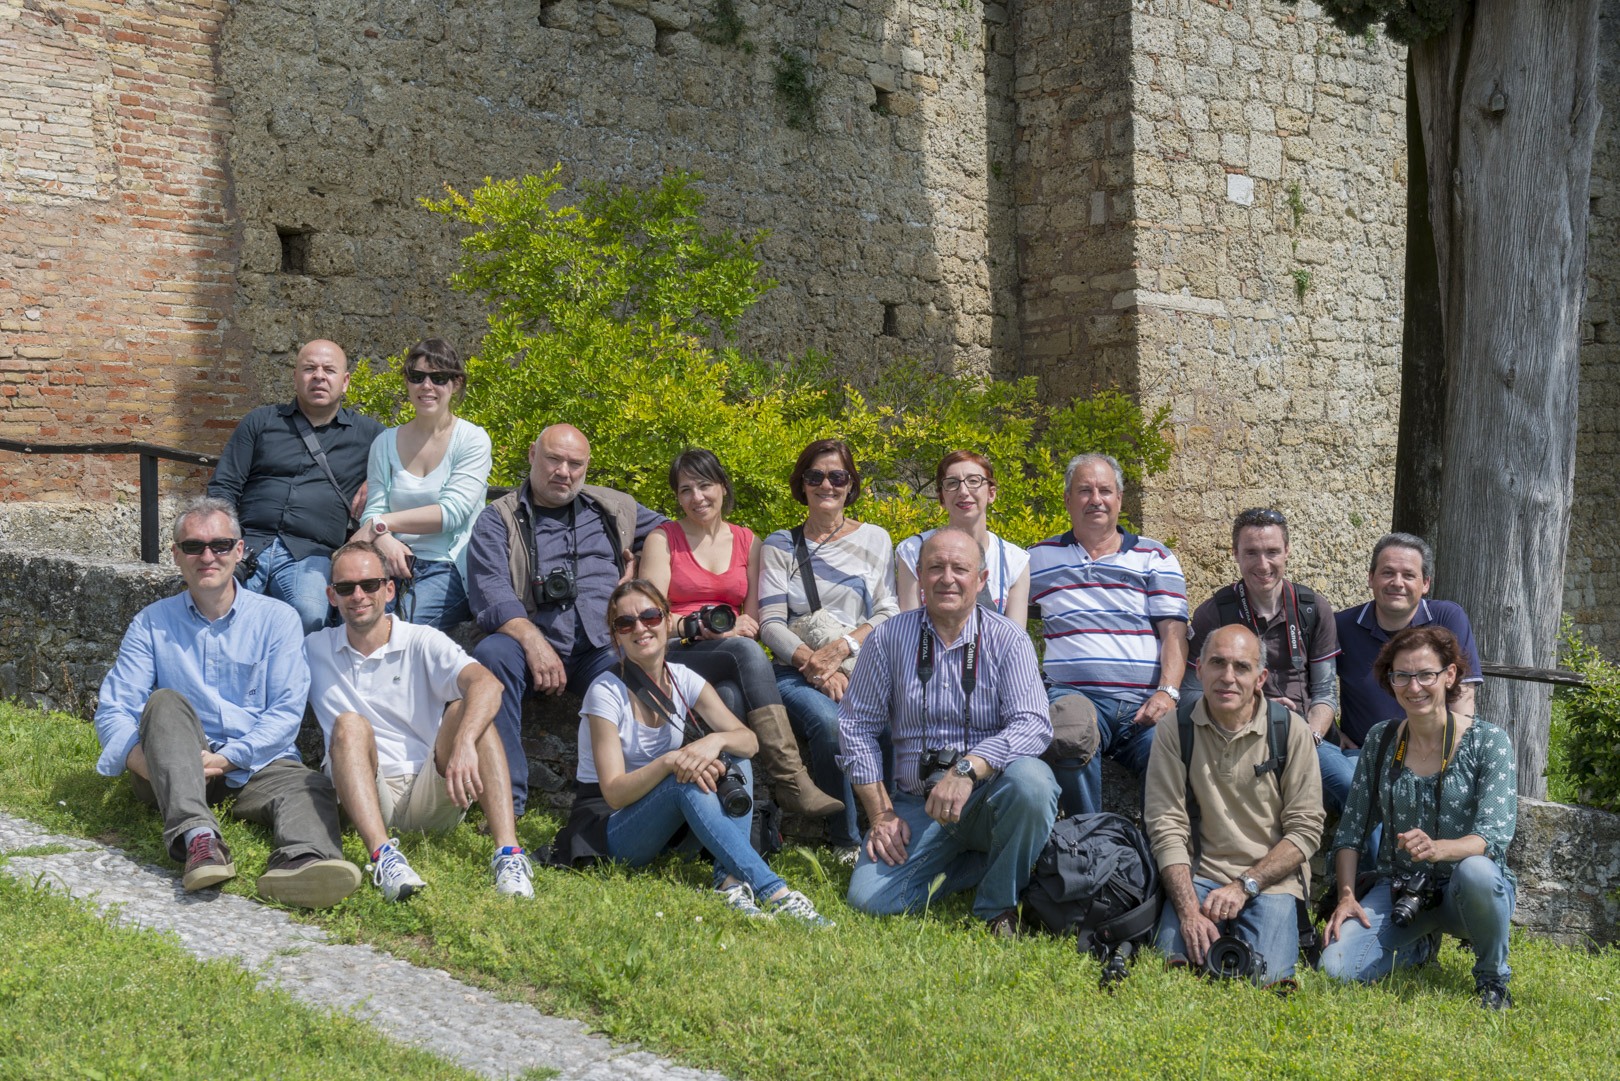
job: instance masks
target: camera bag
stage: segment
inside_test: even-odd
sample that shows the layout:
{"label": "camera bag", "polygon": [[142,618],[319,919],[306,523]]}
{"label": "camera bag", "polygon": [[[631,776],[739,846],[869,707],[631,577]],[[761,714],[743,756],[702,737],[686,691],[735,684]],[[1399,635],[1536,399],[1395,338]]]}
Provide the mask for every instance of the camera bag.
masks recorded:
{"label": "camera bag", "polygon": [[1104,963],[1104,985],[1124,975],[1124,962],[1149,940],[1158,919],[1161,903],[1160,879],[1147,838],[1131,821],[1114,813],[1098,813],[1068,817],[1057,822],[1031,873],[1029,882],[1019,897],[1023,920],[1058,935],[1074,934],[1078,951],[1095,955]]}

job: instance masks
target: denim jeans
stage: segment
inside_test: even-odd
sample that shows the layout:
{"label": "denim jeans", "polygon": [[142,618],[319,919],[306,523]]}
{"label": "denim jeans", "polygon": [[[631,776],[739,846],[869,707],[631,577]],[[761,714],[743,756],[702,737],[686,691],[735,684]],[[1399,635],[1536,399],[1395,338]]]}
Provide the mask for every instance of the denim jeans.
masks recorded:
{"label": "denim jeans", "polygon": [[455,562],[418,560],[413,567],[413,578],[409,580],[409,592],[405,588],[407,580],[396,579],[396,600],[388,610],[398,612],[404,620],[415,624],[430,626],[448,632],[458,624],[471,618],[462,575]]}
{"label": "denim jeans", "polygon": [[1352,782],[1361,749],[1357,748],[1342,750],[1334,740],[1325,740],[1316,747],[1321,772],[1323,800],[1326,809],[1331,812],[1342,813]]}
{"label": "denim jeans", "polygon": [[742,721],[751,710],[782,704],[772,665],[763,648],[753,638],[737,637],[695,641],[686,645],[671,641],[668,659],[693,669],[713,686],[729,710]]}
{"label": "denim jeans", "polygon": [[[837,703],[810,684],[795,668],[775,666],[777,687],[795,733],[807,746],[809,772],[817,787],[823,792],[843,800],[844,811],[826,817],[830,845],[847,849],[860,844],[857,817],[857,804],[850,781],[835,760],[840,751]],[[880,737],[885,785],[893,790],[894,754],[889,732],[886,728]]]}
{"label": "denim jeans", "polygon": [[1437,930],[1470,940],[1476,959],[1473,970],[1476,980],[1506,978],[1512,973],[1508,963],[1509,929],[1517,892],[1493,861],[1484,856],[1470,856],[1458,863],[1444,889],[1441,905],[1419,913],[1407,927],[1396,927],[1391,918],[1393,906],[1389,879],[1380,879],[1360,902],[1372,926],[1364,927],[1354,918],[1342,922],[1337,939],[1322,950],[1320,968],[1335,979],[1366,982],[1379,979],[1398,967],[1420,964],[1431,957],[1430,933]]}
{"label": "denim jeans", "polygon": [[[1249,945],[1264,964],[1264,970],[1256,973],[1253,982],[1258,986],[1265,986],[1293,976],[1299,952],[1299,936],[1296,899],[1286,894],[1262,894],[1247,901],[1236,917],[1215,923],[1220,934],[1235,937]],[[1153,946],[1173,961],[1189,961],[1178,914],[1167,898],[1163,906]],[[1194,876],[1193,883],[1199,902],[1219,886],[1215,881]]]}
{"label": "denim jeans", "polygon": [[[1087,693],[1096,709],[1099,734],[1098,753],[1083,765],[1072,759],[1061,760],[1052,768],[1062,793],[1060,803],[1065,814],[1069,816],[1101,812],[1101,758],[1104,754],[1130,769],[1139,776],[1144,775],[1154,736],[1154,727],[1138,725],[1133,720],[1142,703]],[[1065,694],[1086,693],[1069,687],[1053,686],[1048,692],[1050,702]],[[1167,719],[1174,724],[1173,710],[1160,723]]]}
{"label": "denim jeans", "polygon": [[[613,858],[634,866],[647,865],[661,853],[683,823],[715,860],[717,884],[727,874],[747,883],[762,901],[786,886],[752,847],[750,837],[753,816],[729,817],[721,807],[717,795],[700,789],[696,784],[678,782],[672,773],[637,801],[612,813],[607,824],[608,849]],[[747,780],[750,792],[753,788],[751,764],[745,759],[733,759]]]}
{"label": "denim jeans", "polygon": [[287,603],[298,612],[306,635],[327,625],[329,616],[333,614],[325,590],[330,581],[331,565],[329,555],[314,555],[301,560],[294,559],[278,537],[258,555],[257,570],[244,582],[245,588]]}
{"label": "denim jeans", "polygon": [[1051,832],[1057,814],[1058,786],[1048,765],[1037,758],[1017,758],[969,798],[958,822],[944,826],[927,815],[923,796],[900,792],[894,796],[895,810],[911,829],[905,862],[892,866],[871,857],[863,844],[849,887],[848,903],[856,910],[877,916],[922,910],[928,903],[934,879],[943,873],[945,879],[931,897],[940,898],[977,886],[972,911],[986,922],[1014,907]]}
{"label": "denim jeans", "polygon": [[[502,699],[494,723],[507,757],[513,792],[514,813],[520,818],[525,811],[528,792],[529,764],[521,742],[522,703],[530,688],[531,677],[522,647],[516,639],[498,632],[483,638],[472,651],[473,658],[492,672],[503,685]],[[581,695],[597,677],[617,664],[617,655],[611,646],[596,648],[581,640],[581,650],[561,658],[568,680],[566,688],[572,694]]]}

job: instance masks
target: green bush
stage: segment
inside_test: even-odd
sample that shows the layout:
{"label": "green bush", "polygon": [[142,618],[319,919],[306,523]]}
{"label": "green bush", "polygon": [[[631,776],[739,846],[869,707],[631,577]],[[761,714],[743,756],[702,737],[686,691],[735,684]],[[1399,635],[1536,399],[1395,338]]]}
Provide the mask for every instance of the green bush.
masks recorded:
{"label": "green bush", "polygon": [[[1070,403],[1041,403],[1033,378],[1003,383],[936,371],[910,361],[889,365],[863,392],[834,379],[829,359],[814,354],[777,364],[744,354],[731,345],[739,318],[775,283],[761,276],[757,250],[762,238],[702,232],[697,219],[704,201],[689,175],[673,174],[651,190],[588,188],[578,206],[562,204],[556,168],[543,176],[486,183],[467,197],[453,190],[427,208],[468,229],[453,287],[482,296],[489,306],[488,330],[468,361],[469,387],[459,414],[487,429],[494,444],[493,483],[516,484],[527,475],[527,448],[543,427],[563,420],[578,426],[592,442],[591,481],[628,491],[648,507],[676,510],[666,479],[668,463],[684,448],[703,445],[717,453],[732,474],[738,506],[733,519],[763,534],[803,519],[785,484],[799,449],[817,437],[845,437],[855,450],[865,483],[855,516],[887,528],[897,540],[945,520],[932,488],[935,463],[952,448],[979,448],[995,463],[999,493],[989,526],[1015,543],[1028,544],[1068,528],[1062,495],[1062,467],[1076,451],[1103,451],[1119,458],[1131,484],[1166,468],[1173,445],[1163,433],[1167,410],[1149,416],[1112,389]],[[396,359],[358,366],[350,387],[351,404],[391,425],[409,418]]]}
{"label": "green bush", "polygon": [[[1620,668],[1604,658],[1566,619],[1561,637],[1561,656],[1563,664],[1584,676],[1587,682],[1583,688],[1560,687],[1554,692],[1555,710],[1561,714],[1561,752],[1549,756],[1549,795],[1554,789],[1571,794],[1578,803],[1620,813]],[[1554,768],[1561,760],[1561,777],[1554,777]]]}

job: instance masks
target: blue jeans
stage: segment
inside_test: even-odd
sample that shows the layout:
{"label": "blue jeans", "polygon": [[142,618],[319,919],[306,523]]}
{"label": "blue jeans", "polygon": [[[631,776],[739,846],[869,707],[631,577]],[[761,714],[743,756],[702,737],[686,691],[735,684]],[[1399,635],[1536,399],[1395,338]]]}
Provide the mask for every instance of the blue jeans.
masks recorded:
{"label": "blue jeans", "polygon": [[[522,702],[530,691],[531,679],[523,649],[516,639],[498,632],[489,635],[477,644],[472,653],[473,659],[487,668],[502,682],[503,694],[494,722],[507,757],[513,793],[514,813],[520,818],[525,811],[528,792],[529,764],[521,742]],[[568,679],[566,690],[580,696],[597,677],[615,665],[618,659],[611,646],[592,647],[582,639],[579,650],[561,658]]]}
{"label": "blue jeans", "polygon": [[[1140,776],[1145,773],[1154,737],[1154,727],[1137,725],[1134,718],[1142,703],[1087,693],[1096,709],[1099,734],[1098,753],[1084,765],[1073,759],[1061,760],[1052,768],[1062,793],[1060,804],[1067,816],[1101,812],[1101,757],[1104,753]],[[1073,688],[1053,685],[1048,692],[1050,702],[1065,694],[1086,693]],[[1167,719],[1174,724],[1173,710],[1160,723]]]}
{"label": "blue jeans", "polygon": [[[849,848],[860,844],[857,816],[857,804],[850,781],[835,759],[840,752],[837,703],[810,684],[795,668],[775,666],[776,683],[795,735],[805,742],[808,752],[808,768],[813,781],[820,790],[844,801],[844,811],[826,817],[830,843],[834,847]],[[883,759],[885,784],[893,790],[894,755],[889,733],[886,728],[879,739]]]}
{"label": "blue jeans", "polygon": [[[389,610],[398,611],[402,619],[415,624],[430,626],[448,632],[458,624],[470,619],[471,615],[461,573],[455,562],[418,560],[412,568],[413,578],[409,580],[396,579],[396,600]],[[408,581],[410,588],[408,594],[404,588]]]}
{"label": "blue jeans", "polygon": [[927,815],[923,796],[900,792],[893,797],[895,810],[911,829],[905,862],[892,866],[871,857],[863,844],[849,887],[848,903],[855,910],[879,916],[922,910],[929,902],[934,879],[943,873],[944,880],[932,896],[939,898],[977,886],[972,911],[986,922],[1014,907],[1051,832],[1056,818],[1059,790],[1050,768],[1038,758],[1015,758],[1001,773],[971,795],[957,824],[942,825]]}
{"label": "blue jeans", "polygon": [[298,612],[306,635],[327,625],[331,610],[325,590],[330,582],[331,567],[329,555],[315,555],[296,561],[278,537],[259,554],[257,570],[243,583],[247,589],[287,603]]}
{"label": "blue jeans", "polygon": [[1517,892],[1493,861],[1483,856],[1470,856],[1458,863],[1444,889],[1441,905],[1418,913],[1407,928],[1396,927],[1390,918],[1393,906],[1389,879],[1380,879],[1360,902],[1372,926],[1367,928],[1352,918],[1341,923],[1338,938],[1322,950],[1320,968],[1329,975],[1344,981],[1373,981],[1390,973],[1394,968],[1420,964],[1430,958],[1432,945],[1427,936],[1437,930],[1470,940],[1476,959],[1473,969],[1476,981],[1508,977],[1509,929]]}
{"label": "blue jeans", "polygon": [[1361,750],[1357,748],[1342,750],[1336,742],[1325,739],[1316,749],[1321,773],[1323,800],[1326,809],[1332,812],[1342,813],[1351,785]]}
{"label": "blue jeans", "polygon": [[[717,796],[691,783],[679,783],[672,773],[637,801],[612,813],[607,824],[608,849],[613,858],[634,866],[647,865],[662,852],[683,823],[715,860],[717,881],[728,874],[748,884],[759,899],[766,899],[786,886],[753,849],[750,838],[752,815],[730,818],[721,807]],[[745,759],[734,759],[747,781],[751,793],[753,788],[751,764]]]}
{"label": "blue jeans", "polygon": [[[1285,894],[1262,894],[1247,901],[1236,917],[1215,923],[1221,934],[1237,938],[1249,945],[1264,963],[1264,969],[1256,973],[1253,982],[1258,986],[1265,986],[1293,976],[1299,952],[1299,935],[1296,898]],[[1189,962],[1178,916],[1173,905],[1165,899],[1153,946],[1172,961]],[[1193,883],[1200,904],[1220,884],[1208,879],[1194,876]]]}

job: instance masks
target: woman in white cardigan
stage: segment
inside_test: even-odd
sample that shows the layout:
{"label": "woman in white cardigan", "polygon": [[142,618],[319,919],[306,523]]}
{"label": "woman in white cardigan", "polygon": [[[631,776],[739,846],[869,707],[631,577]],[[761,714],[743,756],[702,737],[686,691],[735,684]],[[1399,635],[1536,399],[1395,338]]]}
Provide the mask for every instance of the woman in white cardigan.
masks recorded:
{"label": "woman in white cardigan", "polygon": [[456,417],[453,409],[465,393],[466,372],[455,349],[443,339],[431,338],[418,343],[407,353],[402,370],[415,416],[405,424],[381,433],[371,446],[367,473],[368,492],[363,521],[352,539],[373,541],[384,557],[387,572],[400,584],[395,612],[407,621],[447,629],[470,618],[465,589],[465,552],[475,519],[483,508],[492,459],[490,438],[481,427]]}

